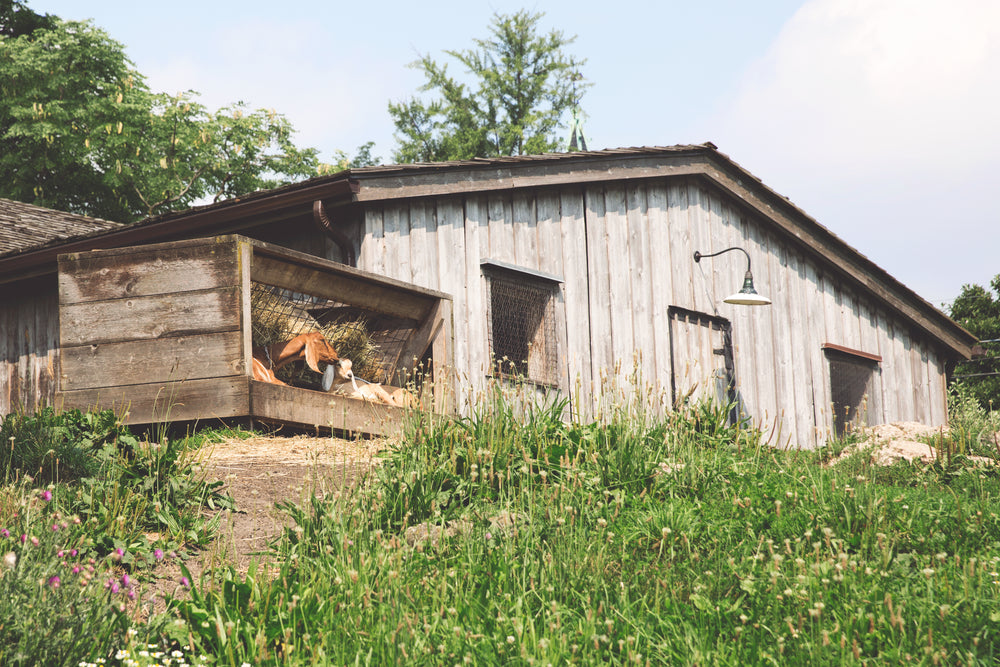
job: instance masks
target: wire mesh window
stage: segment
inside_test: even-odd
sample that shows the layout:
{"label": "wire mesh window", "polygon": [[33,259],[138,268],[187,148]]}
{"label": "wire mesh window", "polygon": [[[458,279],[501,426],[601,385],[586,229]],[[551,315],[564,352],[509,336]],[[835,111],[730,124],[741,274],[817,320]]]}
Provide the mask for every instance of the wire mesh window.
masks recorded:
{"label": "wire mesh window", "polygon": [[492,373],[501,376],[516,375],[533,382],[550,385],[558,385],[554,293],[558,288],[557,283],[531,274],[491,269],[485,271],[488,293],[489,349],[493,365]]}
{"label": "wire mesh window", "polygon": [[[371,382],[391,383],[396,373],[400,355],[414,327],[413,323],[365,309],[347,305],[336,301],[253,281],[251,289],[251,312],[252,344],[256,348],[291,339],[302,333],[322,332],[341,358],[352,360],[354,374]],[[283,381],[310,388],[319,388],[320,377],[298,366],[282,370],[278,375]]]}
{"label": "wire mesh window", "polygon": [[832,407],[836,437],[842,437],[858,426],[870,426],[875,424],[878,412],[876,382],[879,370],[878,361],[827,350],[830,374]]}

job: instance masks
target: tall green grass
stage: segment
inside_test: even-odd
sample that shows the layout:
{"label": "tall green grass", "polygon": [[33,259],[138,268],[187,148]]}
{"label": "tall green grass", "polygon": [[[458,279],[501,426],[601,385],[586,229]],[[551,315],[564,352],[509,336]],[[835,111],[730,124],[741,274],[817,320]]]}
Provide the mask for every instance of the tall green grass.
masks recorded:
{"label": "tall green grass", "polygon": [[195,472],[186,440],[144,441],[131,433],[111,411],[88,413],[45,410],[33,415],[7,414],[0,423],[4,446],[0,457],[0,589],[0,665],[82,665],[123,661],[140,634],[134,621],[139,585],[168,554],[197,549],[212,539],[219,519],[205,515],[205,510],[232,506],[231,500],[219,493],[220,482],[209,482]]}
{"label": "tall green grass", "polygon": [[603,423],[565,424],[562,404],[549,404],[518,413],[496,400],[466,419],[443,423],[423,422],[359,488],[315,494],[303,505],[283,504],[294,524],[273,547],[280,557],[271,571],[225,572],[221,586],[203,582],[188,600],[174,600],[170,611],[186,624],[178,631],[222,664],[727,664],[995,664],[1000,658],[1000,479],[992,467],[897,465],[885,470],[859,458],[829,466],[823,452],[776,451],[762,445],[759,432],[726,424],[726,410],[699,404],[660,420],[624,413]]}

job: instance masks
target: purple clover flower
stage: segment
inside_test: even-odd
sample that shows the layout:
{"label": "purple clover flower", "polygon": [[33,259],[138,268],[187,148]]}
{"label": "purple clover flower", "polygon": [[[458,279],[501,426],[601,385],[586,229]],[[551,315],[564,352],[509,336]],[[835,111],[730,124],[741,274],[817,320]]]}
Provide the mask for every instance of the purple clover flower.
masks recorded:
{"label": "purple clover flower", "polygon": [[57,589],[60,585],[60,578],[57,574],[48,579],[48,584],[52,587]]}
{"label": "purple clover flower", "polygon": [[46,489],[40,493],[40,497],[46,502],[51,501],[52,497],[52,495],[51,491]]}
{"label": "purple clover flower", "polygon": [[158,548],[154,550],[154,558],[158,561],[162,560],[164,557],[164,553],[162,549]]}

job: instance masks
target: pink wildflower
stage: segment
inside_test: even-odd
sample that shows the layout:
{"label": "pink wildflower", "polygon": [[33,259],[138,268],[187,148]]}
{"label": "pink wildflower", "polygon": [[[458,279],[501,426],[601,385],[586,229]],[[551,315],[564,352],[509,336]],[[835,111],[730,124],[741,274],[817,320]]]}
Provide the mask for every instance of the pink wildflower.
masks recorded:
{"label": "pink wildflower", "polygon": [[124,549],[120,548],[116,548],[112,555],[112,559],[116,561],[120,561],[123,557],[125,553]]}
{"label": "pink wildflower", "polygon": [[162,560],[164,557],[164,553],[162,549],[155,549],[154,552],[154,556],[157,561]]}
{"label": "pink wildflower", "polygon": [[4,528],[0,530],[0,536],[6,538],[10,536],[10,533],[8,529]]}
{"label": "pink wildflower", "polygon": [[185,588],[189,588],[190,586],[190,582],[188,578],[186,577],[181,577],[180,580],[180,584]]}
{"label": "pink wildflower", "polygon": [[45,502],[51,501],[52,498],[52,494],[50,490],[45,490],[41,492],[40,496]]}
{"label": "pink wildflower", "polygon": [[39,541],[37,537],[33,536],[30,539],[32,545],[37,547],[39,545]]}
{"label": "pink wildflower", "polygon": [[49,578],[48,583],[51,587],[56,588],[60,587],[60,577],[56,575]]}

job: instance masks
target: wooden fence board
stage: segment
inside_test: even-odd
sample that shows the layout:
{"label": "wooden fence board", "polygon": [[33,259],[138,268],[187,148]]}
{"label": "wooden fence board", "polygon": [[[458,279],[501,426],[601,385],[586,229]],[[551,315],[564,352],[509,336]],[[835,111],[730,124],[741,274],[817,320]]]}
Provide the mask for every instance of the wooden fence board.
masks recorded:
{"label": "wooden fence board", "polygon": [[201,244],[176,247],[158,247],[154,250],[138,248],[129,253],[97,251],[84,254],[76,253],[60,256],[59,297],[63,303],[75,303],[214,289],[221,286],[234,285],[238,275],[235,243],[220,243],[212,240]]}
{"label": "wooden fence board", "polygon": [[127,415],[125,422],[129,424],[151,424],[198,420],[204,422],[216,419],[243,417],[250,415],[249,391],[248,386],[250,380],[246,375],[176,382],[145,384],[84,389],[58,392],[56,396],[57,406],[66,409],[76,408],[82,410],[111,409],[120,415]]}
{"label": "wooden fence board", "polygon": [[99,344],[118,341],[156,339],[202,333],[238,330],[240,325],[241,291],[236,287],[225,287],[201,292],[187,292],[102,301],[88,301],[80,303],[65,303],[60,307],[61,343],[63,347]]}
{"label": "wooden fence board", "polygon": [[104,387],[188,380],[244,374],[241,356],[242,337],[239,331],[69,347],[63,349],[60,387],[64,391]]}

